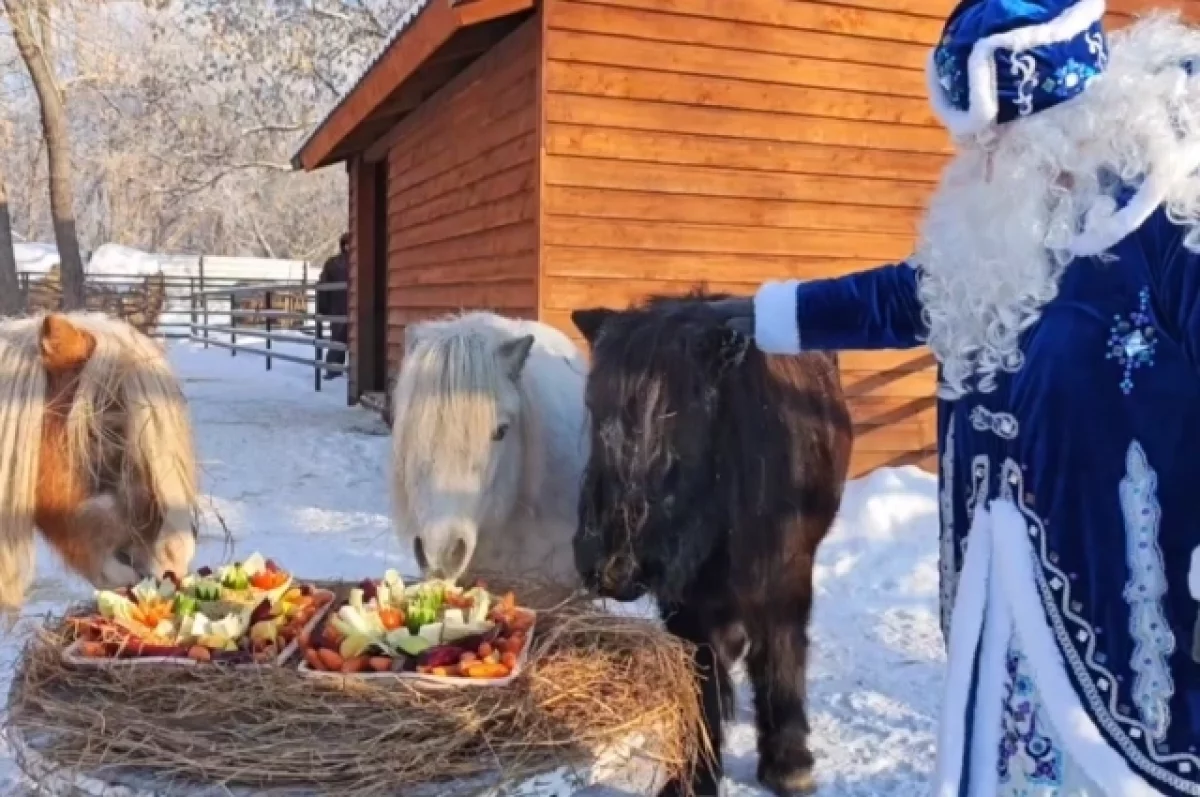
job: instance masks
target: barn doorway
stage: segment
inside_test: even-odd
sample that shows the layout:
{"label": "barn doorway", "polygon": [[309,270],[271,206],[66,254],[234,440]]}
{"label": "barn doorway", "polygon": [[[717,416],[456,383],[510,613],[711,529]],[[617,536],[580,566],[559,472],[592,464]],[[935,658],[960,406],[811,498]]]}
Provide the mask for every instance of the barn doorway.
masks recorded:
{"label": "barn doorway", "polygon": [[388,240],[388,169],[386,160],[373,169],[375,199],[374,250],[372,282],[375,287],[372,297],[371,315],[374,320],[371,331],[372,338],[370,371],[372,375],[371,391],[387,392],[389,378],[388,367],[388,265],[389,255]]}

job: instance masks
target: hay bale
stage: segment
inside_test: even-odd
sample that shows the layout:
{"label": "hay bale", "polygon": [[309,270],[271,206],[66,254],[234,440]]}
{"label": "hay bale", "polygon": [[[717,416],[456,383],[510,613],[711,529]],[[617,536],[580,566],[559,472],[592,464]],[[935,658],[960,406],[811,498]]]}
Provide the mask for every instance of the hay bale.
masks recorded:
{"label": "hay bale", "polygon": [[213,668],[74,670],[63,664],[59,652],[70,640],[69,618],[93,609],[83,605],[50,620],[27,644],[10,695],[3,727],[42,761],[71,773],[106,773],[105,782],[136,782],[139,788],[185,794],[208,786],[245,787],[258,794],[335,793],[349,797],[427,792],[446,796],[477,793],[487,786],[505,786],[560,767],[583,767],[642,734],[649,754],[670,775],[685,775],[696,750],[710,750],[699,729],[700,708],[690,647],[649,621],[610,614],[575,596],[551,606],[545,593],[539,600],[523,585],[522,602],[539,609],[538,626],[524,673],[505,688],[435,689],[408,682],[305,679],[289,668],[240,671]]}

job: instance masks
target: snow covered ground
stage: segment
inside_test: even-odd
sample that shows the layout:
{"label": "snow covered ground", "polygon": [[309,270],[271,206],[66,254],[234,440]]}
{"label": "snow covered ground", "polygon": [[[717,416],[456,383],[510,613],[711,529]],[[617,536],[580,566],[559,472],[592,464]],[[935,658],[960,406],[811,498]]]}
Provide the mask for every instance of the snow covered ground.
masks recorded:
{"label": "snow covered ground", "polygon": [[[913,468],[880,470],[848,486],[839,523],[820,551],[816,575],[817,591],[810,672],[810,715],[823,797],[914,797],[926,794],[933,765],[936,716],[945,657],[937,624],[937,506],[935,477]],[[281,557],[294,571],[309,577],[358,577],[392,567],[410,571],[411,560],[389,528],[386,473],[389,442],[386,427],[367,410],[345,406],[343,381],[331,382],[321,394],[312,390],[312,369],[279,361],[266,373],[261,357],[177,343],[171,354],[188,396],[201,460],[206,518],[196,563],[226,561],[258,550]],[[729,775],[728,794],[742,797],[765,794],[755,785],[755,736],[750,698],[743,686],[739,719],[730,730],[725,755]],[[38,574],[25,615],[27,623],[90,592],[86,585],[65,571],[44,548],[39,548]],[[0,640],[0,673],[7,679],[22,629]],[[13,795],[20,792],[14,766],[5,758],[0,761],[0,794]],[[233,535],[233,550],[227,549],[218,516]]]}

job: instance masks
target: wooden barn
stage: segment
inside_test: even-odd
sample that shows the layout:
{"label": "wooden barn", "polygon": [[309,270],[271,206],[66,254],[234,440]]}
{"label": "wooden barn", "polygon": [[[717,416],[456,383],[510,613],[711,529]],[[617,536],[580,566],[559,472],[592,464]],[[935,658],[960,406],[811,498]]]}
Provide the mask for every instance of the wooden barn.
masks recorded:
{"label": "wooden barn", "polygon": [[[594,304],[621,307],[649,292],[681,292],[701,280],[716,288],[748,293],[767,278],[832,276],[908,255],[917,220],[950,148],[926,100],[924,62],[955,0],[419,0],[366,71],[311,134],[295,157],[295,166],[309,171],[344,161],[349,172],[351,401],[381,394],[399,365],[405,324],[459,309],[485,309],[548,321],[576,337],[568,312]],[[933,468],[934,434],[932,356],[921,350],[844,354],[841,366],[858,425],[854,475],[881,465],[916,463]],[[1174,7],[1200,13],[1200,0],[1108,0],[1112,26],[1149,7]]]}

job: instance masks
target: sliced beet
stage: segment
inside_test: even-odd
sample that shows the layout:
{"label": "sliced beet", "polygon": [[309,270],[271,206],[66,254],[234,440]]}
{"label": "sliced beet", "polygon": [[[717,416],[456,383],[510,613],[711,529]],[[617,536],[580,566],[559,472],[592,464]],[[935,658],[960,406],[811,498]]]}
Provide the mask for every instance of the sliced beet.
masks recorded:
{"label": "sliced beet", "polygon": [[304,584],[299,587],[301,595],[306,597],[310,596],[315,592],[312,586],[308,584]]}
{"label": "sliced beet", "polygon": [[364,602],[369,602],[377,598],[377,583],[371,579],[364,579],[360,584],[360,588],[362,589]]}
{"label": "sliced beet", "polygon": [[212,569],[206,566],[201,568],[197,571],[197,575],[203,578],[209,578],[213,573]]}
{"label": "sliced beet", "polygon": [[273,559],[267,559],[265,563],[265,569],[270,572],[280,572],[280,569]]}
{"label": "sliced beet", "polygon": [[250,619],[251,626],[252,624],[270,619],[272,615],[272,606],[269,599],[264,598],[255,608],[252,613]]}
{"label": "sliced beet", "polygon": [[419,666],[431,667],[447,667],[458,663],[462,654],[462,649],[456,645],[439,645],[423,651],[418,657],[417,662]]}

